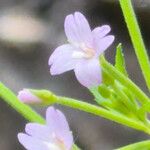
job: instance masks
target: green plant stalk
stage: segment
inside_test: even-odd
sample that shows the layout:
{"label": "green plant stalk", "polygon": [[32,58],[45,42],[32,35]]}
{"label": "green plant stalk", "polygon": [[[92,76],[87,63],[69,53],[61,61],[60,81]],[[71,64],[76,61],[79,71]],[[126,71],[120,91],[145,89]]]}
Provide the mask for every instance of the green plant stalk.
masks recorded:
{"label": "green plant stalk", "polygon": [[135,50],[136,55],[142,71],[144,77],[148,88],[150,91],[150,64],[148,56],[143,40],[138,24],[134,11],[131,0],[119,0],[120,4],[128,29],[132,42],[133,45]]}
{"label": "green plant stalk", "polygon": [[33,122],[41,123],[41,124],[45,123],[45,122],[44,118],[43,118],[33,110],[32,109],[32,108],[18,100],[15,94],[10,90],[3,84],[0,81],[0,97],[11,106],[25,118],[30,121]]}
{"label": "green plant stalk", "polygon": [[150,144],[150,140],[145,140],[147,141],[144,141],[132,144],[126,146],[116,149],[117,150],[149,150]]}
{"label": "green plant stalk", "polygon": [[[116,112],[112,112],[100,107],[84,102],[69,98],[63,97],[58,97],[56,103],[59,104],[73,108],[96,115],[104,118],[107,119],[114,121],[123,125],[125,125],[132,128],[143,131],[148,134],[150,134],[150,129],[147,127],[141,122],[130,119]],[[49,101],[51,101],[50,98]]]}
{"label": "green plant stalk", "polygon": [[130,90],[138,99],[141,103],[142,104],[150,104],[150,100],[148,96],[147,98],[147,96],[140,88],[127,77],[117,70],[116,71],[115,67],[105,60],[106,59],[102,56],[100,59],[101,66],[104,72],[105,72],[111,75],[114,79],[118,80],[118,81],[129,89],[130,89]]}

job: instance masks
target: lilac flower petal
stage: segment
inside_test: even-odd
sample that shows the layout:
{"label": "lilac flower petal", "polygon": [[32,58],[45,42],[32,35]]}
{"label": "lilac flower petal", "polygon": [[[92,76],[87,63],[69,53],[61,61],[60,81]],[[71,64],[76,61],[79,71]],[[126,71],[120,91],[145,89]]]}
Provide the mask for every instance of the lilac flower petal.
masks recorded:
{"label": "lilac flower petal", "polygon": [[[72,133],[69,128],[68,123],[67,124],[66,118],[62,112],[58,110],[56,110],[59,116],[59,118],[60,118],[65,121],[61,122],[61,126],[60,124],[61,128],[61,131],[58,132],[58,136],[59,135],[61,139],[63,139],[64,142],[66,147],[68,148],[66,149],[70,149],[72,147],[73,143],[73,137]],[[65,122],[66,121],[66,124]]]}
{"label": "lilac flower petal", "polygon": [[92,32],[93,36],[96,37],[94,36],[101,38],[105,36],[109,33],[111,29],[109,25],[102,25],[104,26],[96,27]]}
{"label": "lilac flower petal", "polygon": [[32,135],[30,136],[35,137],[41,140],[47,141],[51,142],[52,138],[52,132],[54,131],[49,130],[49,128],[47,126],[36,123],[29,123],[27,124],[26,125],[25,130],[27,134]]}
{"label": "lilac flower petal", "polygon": [[49,150],[49,147],[43,142],[37,139],[22,133],[19,133],[18,136],[19,142],[28,150]]}
{"label": "lilac flower petal", "polygon": [[57,134],[57,136],[63,140],[67,148],[70,149],[73,143],[73,137],[71,132],[70,131],[66,118],[62,112],[58,110],[56,110],[52,107],[49,107],[47,110],[46,114],[46,118],[47,124],[49,127],[49,129]]}
{"label": "lilac flower petal", "polygon": [[76,42],[74,43],[78,42],[76,43],[81,42],[81,38],[78,32],[78,31],[77,27],[75,23],[74,17],[71,13],[71,15],[66,16],[64,26],[65,32],[67,37],[70,43],[71,42]]}
{"label": "lilac flower petal", "polygon": [[50,72],[53,75],[60,74],[73,69],[76,64],[77,60],[77,59],[72,58],[73,53],[76,49],[69,44],[64,44],[66,45],[63,45],[55,49],[55,50],[52,54],[49,59],[49,65],[51,65]]}
{"label": "lilac flower petal", "polygon": [[19,100],[23,101],[22,102],[30,104],[35,103],[40,103],[41,101],[39,98],[34,95],[27,89],[22,89],[24,90],[19,91],[18,96],[17,96]]}
{"label": "lilac flower petal", "polygon": [[113,35],[109,35],[100,39],[97,37],[95,37],[94,44],[95,42],[95,47],[97,56],[98,56],[104,52],[113,42],[114,40],[114,36]]}
{"label": "lilac flower petal", "polygon": [[60,111],[56,110],[52,107],[49,107],[46,112],[46,120],[47,124],[52,131],[60,131],[64,130],[65,131],[69,131],[69,128],[68,123],[64,115]]}
{"label": "lilac flower petal", "polygon": [[88,22],[84,15],[79,12],[75,12],[74,17],[75,17],[75,21],[77,25],[78,31],[80,36],[83,41],[84,42],[86,43],[84,44],[90,45],[88,44],[92,42],[92,33]]}
{"label": "lilac flower petal", "polygon": [[72,148],[74,140],[73,142],[73,136],[71,131],[69,132],[63,132],[59,133],[62,135],[58,135],[60,138],[61,139],[64,141],[64,144],[67,150],[70,150]]}
{"label": "lilac flower petal", "polygon": [[77,12],[74,15],[74,17],[72,14],[67,16],[65,20],[64,26],[66,35],[69,41],[69,42],[77,44],[75,43],[88,43],[92,41],[92,35],[90,27],[86,19],[81,13]]}
{"label": "lilac flower petal", "polygon": [[90,88],[90,87],[99,85],[101,82],[101,71],[99,63],[99,60],[97,59],[94,59],[90,60],[84,60],[79,62],[76,66],[75,71],[74,69],[75,73],[75,74],[79,82],[84,86]]}

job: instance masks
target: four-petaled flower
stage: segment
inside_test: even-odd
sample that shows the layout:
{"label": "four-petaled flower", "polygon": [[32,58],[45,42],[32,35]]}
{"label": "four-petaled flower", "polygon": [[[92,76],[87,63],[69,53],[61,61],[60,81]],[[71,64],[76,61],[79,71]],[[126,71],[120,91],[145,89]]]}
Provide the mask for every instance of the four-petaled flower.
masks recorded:
{"label": "four-petaled flower", "polygon": [[99,63],[99,56],[111,45],[114,40],[114,36],[112,35],[107,35],[110,31],[111,30],[109,26],[108,25],[104,25],[100,27],[98,27],[93,30],[91,30],[87,20],[86,19],[80,12],[75,12],[73,16],[73,14],[68,15],[65,20],[64,26],[66,35],[68,40],[68,44],[65,44],[55,49],[55,50],[52,54],[49,59],[49,65],[51,66],[50,71],[51,74],[54,75],[60,74],[73,69],[78,80],[83,86],[90,88],[90,87],[99,85],[101,82],[101,69]]}
{"label": "four-petaled flower", "polygon": [[28,123],[25,128],[26,133],[19,133],[18,136],[19,142],[28,150],[71,150],[73,143],[73,138],[72,133],[69,128],[68,124],[65,117],[63,113],[58,110],[56,110],[52,107],[49,107],[46,112],[46,125],[44,125],[36,123]]}

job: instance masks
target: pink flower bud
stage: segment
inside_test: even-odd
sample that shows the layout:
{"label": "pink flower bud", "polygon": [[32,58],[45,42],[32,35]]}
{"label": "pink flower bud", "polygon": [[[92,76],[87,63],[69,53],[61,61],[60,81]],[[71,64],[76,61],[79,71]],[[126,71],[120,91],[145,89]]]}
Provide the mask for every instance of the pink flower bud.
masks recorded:
{"label": "pink flower bud", "polygon": [[18,96],[17,96],[19,100],[23,102],[24,103],[31,104],[36,103],[40,103],[41,102],[40,98],[39,98],[31,93],[30,90],[26,89],[22,89],[24,90],[19,91]]}

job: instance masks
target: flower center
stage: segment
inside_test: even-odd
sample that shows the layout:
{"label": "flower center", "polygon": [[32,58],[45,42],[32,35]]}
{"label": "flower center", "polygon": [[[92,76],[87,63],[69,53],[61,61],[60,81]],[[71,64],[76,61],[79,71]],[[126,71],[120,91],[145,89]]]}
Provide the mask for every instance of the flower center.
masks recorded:
{"label": "flower center", "polygon": [[87,46],[83,43],[80,44],[76,45],[78,44],[74,44],[75,46],[81,49],[81,51],[74,51],[72,55],[73,58],[85,58],[89,59],[93,57],[95,54],[94,49],[91,48]]}
{"label": "flower center", "polygon": [[49,150],[65,150],[63,149],[62,149],[58,146],[56,144],[50,143],[46,143],[48,147]]}
{"label": "flower center", "polygon": [[51,150],[66,150],[66,148],[63,140],[57,137],[55,133],[52,134],[53,142],[51,143],[47,143],[47,144],[50,149]]}

